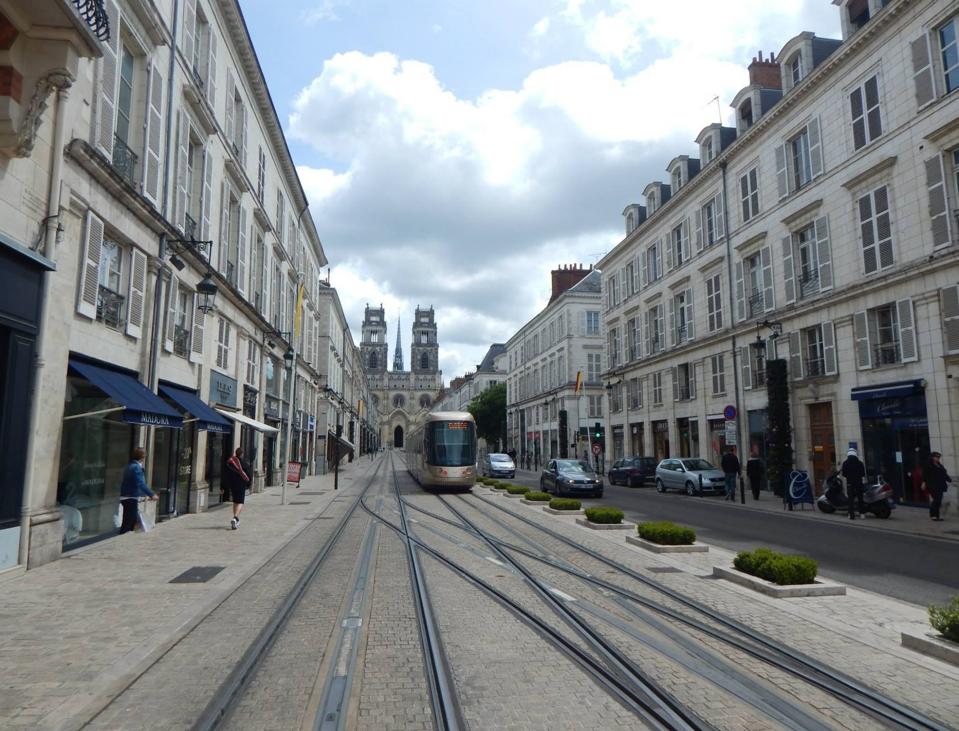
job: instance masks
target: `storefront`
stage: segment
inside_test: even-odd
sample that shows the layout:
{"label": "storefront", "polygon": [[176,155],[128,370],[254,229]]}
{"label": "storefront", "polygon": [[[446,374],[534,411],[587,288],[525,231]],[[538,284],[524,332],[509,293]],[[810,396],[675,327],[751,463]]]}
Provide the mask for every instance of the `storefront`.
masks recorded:
{"label": "storefront", "polygon": [[725,418],[721,415],[716,416],[707,416],[709,439],[709,461],[714,465],[719,465],[726,448],[725,431]]}
{"label": "storefront", "polygon": [[700,450],[698,420],[689,418],[679,418],[677,421],[677,431],[679,439],[679,457],[701,457]]}
{"label": "storefront", "polygon": [[129,462],[138,426],[154,426],[165,441],[174,438],[167,432],[180,430],[184,423],[180,414],[137,380],[134,373],[70,357],[61,440],[57,497],[64,524],[64,549],[73,548],[114,534],[116,529],[114,519],[118,508],[123,471]]}
{"label": "storefront", "polygon": [[624,457],[624,431],[623,426],[612,426],[612,433],[613,448],[612,459],[617,460]]}
{"label": "storefront", "polygon": [[851,389],[851,398],[858,403],[863,439],[863,449],[860,455],[865,463],[869,482],[874,483],[879,473],[892,486],[894,498],[898,501],[916,504],[928,503],[928,496],[921,488],[921,475],[914,475],[916,467],[926,464],[930,451],[925,391],[925,381],[912,380]]}
{"label": "storefront", "polygon": [[631,432],[629,454],[626,456],[645,456],[644,443],[644,424],[641,422],[630,424]]}
{"label": "storefront", "polygon": [[657,462],[670,457],[669,426],[668,421],[664,420],[658,420],[651,423],[653,439],[653,455]]}
{"label": "storefront", "polygon": [[[206,473],[205,478],[208,488],[207,505],[211,507],[221,503],[226,497],[224,490],[224,477],[227,461],[234,448],[234,443],[239,447],[239,433],[230,432],[212,433],[207,435]],[[228,409],[237,409],[237,380],[216,371],[210,371],[209,401],[216,407],[224,407]]]}
{"label": "storefront", "polygon": [[[748,411],[747,420],[749,431],[749,452],[745,456],[740,455],[744,467],[749,458],[757,458],[761,460],[764,470],[767,462],[767,443],[766,436],[768,429],[768,418],[766,409]],[[760,489],[765,490],[769,488],[765,476],[760,483]]]}
{"label": "storefront", "polygon": [[[255,470],[259,456],[259,431],[250,426],[244,424],[241,428],[240,445],[243,449],[243,461],[251,467],[251,472]],[[243,401],[242,414],[251,419],[256,419],[258,402],[258,390],[249,385],[243,385]]]}
{"label": "storefront", "polygon": [[278,484],[277,458],[278,450],[277,437],[281,424],[281,409],[279,396],[280,382],[280,371],[277,360],[270,355],[264,360],[266,383],[266,392],[264,400],[264,421],[275,431],[264,434],[263,453],[263,467],[266,485],[271,486]]}

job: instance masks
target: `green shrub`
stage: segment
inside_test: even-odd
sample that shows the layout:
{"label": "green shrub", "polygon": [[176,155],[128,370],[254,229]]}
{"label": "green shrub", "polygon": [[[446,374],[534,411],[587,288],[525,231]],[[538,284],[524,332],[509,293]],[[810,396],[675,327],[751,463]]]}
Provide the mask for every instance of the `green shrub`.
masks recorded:
{"label": "green shrub", "polygon": [[479,478],[478,476],[478,481],[483,484],[486,485],[490,484],[491,481],[489,477],[484,476],[480,476]]}
{"label": "green shrub", "polygon": [[947,639],[955,642],[959,642],[959,595],[952,598],[948,604],[944,606],[929,605],[928,609],[931,626],[943,636]]}
{"label": "green shrub", "polygon": [[618,524],[622,522],[624,517],[624,512],[618,508],[606,507],[593,507],[585,509],[585,515],[590,522],[601,524]]}
{"label": "green shrub", "polygon": [[818,568],[817,562],[807,557],[781,554],[765,548],[760,548],[752,552],[744,551],[739,553],[734,560],[734,567],[741,571],[770,581],[779,585],[809,584],[814,582]]}
{"label": "green shrub", "polygon": [[502,490],[506,489],[506,483],[496,480],[492,480],[490,484],[493,489]]}
{"label": "green shrub", "polygon": [[548,493],[536,491],[537,492],[531,491],[526,493],[525,498],[530,501],[545,502],[550,501],[550,496]]}
{"label": "green shrub", "polygon": [[518,495],[528,493],[531,489],[525,486],[509,484],[505,487],[507,492],[512,495]]}
{"label": "green shrub", "polygon": [[695,543],[696,535],[694,530],[668,521],[640,523],[637,527],[637,532],[642,539],[661,545],[691,545]]}
{"label": "green shrub", "polygon": [[568,498],[554,498],[550,500],[549,507],[555,510],[579,510],[581,507],[581,501],[576,499]]}

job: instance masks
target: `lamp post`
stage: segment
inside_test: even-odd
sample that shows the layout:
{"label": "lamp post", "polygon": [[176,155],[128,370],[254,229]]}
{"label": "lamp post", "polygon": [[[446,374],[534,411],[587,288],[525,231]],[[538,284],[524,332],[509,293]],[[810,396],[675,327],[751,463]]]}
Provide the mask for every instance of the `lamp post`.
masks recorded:
{"label": "lamp post", "polygon": [[[295,365],[296,357],[295,344],[290,345],[284,355],[285,364],[290,382],[290,397],[287,412],[286,452],[284,469],[285,471],[282,490],[281,505],[287,505],[287,486],[289,474],[289,467],[290,457],[292,453],[292,430],[293,412],[296,384],[296,376]],[[295,343],[295,339],[290,339]],[[280,333],[283,335],[288,333]]]}

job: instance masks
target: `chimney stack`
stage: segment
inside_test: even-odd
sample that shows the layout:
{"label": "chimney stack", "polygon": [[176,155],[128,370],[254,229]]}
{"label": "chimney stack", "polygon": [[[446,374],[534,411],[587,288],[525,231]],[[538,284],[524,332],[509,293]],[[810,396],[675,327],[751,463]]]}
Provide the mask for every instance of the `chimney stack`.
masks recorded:
{"label": "chimney stack", "polygon": [[759,51],[758,56],[754,58],[748,68],[750,85],[757,85],[761,88],[768,89],[781,89],[781,78],[779,62],[775,58],[775,54],[771,52],[768,61],[763,59],[763,52]]}
{"label": "chimney stack", "polygon": [[583,268],[581,264],[570,264],[568,265],[561,265],[557,268],[551,271],[551,293],[550,302],[554,301],[558,296],[581,281],[590,271]]}

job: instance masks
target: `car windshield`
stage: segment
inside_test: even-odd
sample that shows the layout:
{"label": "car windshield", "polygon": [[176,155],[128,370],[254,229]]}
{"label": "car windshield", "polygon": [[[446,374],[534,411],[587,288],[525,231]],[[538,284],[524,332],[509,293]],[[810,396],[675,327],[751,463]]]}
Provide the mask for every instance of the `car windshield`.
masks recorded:
{"label": "car windshield", "polygon": [[575,460],[564,460],[556,462],[557,471],[591,473],[592,471],[589,465],[584,462]]}
{"label": "car windshield", "polygon": [[686,459],[681,461],[687,471],[701,471],[714,470],[715,468],[713,465],[706,461],[701,459]]}
{"label": "car windshield", "polygon": [[490,461],[493,462],[510,463],[511,461],[510,456],[503,454],[490,454],[489,457]]}

